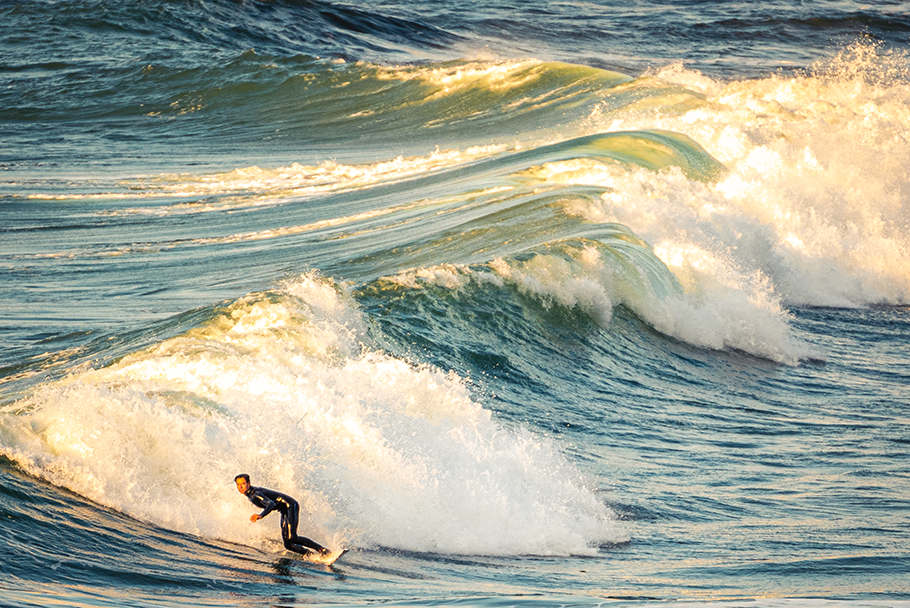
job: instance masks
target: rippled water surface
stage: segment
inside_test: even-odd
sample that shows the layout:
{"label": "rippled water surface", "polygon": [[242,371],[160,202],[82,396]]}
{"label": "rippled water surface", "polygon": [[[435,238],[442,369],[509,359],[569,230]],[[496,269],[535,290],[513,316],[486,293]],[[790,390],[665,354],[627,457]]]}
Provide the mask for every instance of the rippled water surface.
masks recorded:
{"label": "rippled water surface", "polygon": [[[910,15],[902,2],[579,2],[359,4],[220,1],[212,2],[0,2],[0,555],[0,604],[14,606],[308,606],[312,605],[523,606],[655,605],[668,601],[733,607],[910,606],[908,354],[910,335],[910,233],[906,160],[910,155]],[[281,549],[276,515],[250,525],[251,506],[231,482],[240,471],[301,501],[301,533],[349,552],[333,567],[314,566]]]}

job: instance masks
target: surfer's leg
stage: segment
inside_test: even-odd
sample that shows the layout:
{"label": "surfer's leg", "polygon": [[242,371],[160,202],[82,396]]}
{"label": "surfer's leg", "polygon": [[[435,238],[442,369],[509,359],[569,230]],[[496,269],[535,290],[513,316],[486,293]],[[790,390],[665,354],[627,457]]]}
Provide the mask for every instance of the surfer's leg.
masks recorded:
{"label": "surfer's leg", "polygon": [[287,550],[297,551],[293,544],[292,540],[296,534],[296,520],[294,523],[292,534],[291,521],[288,515],[287,511],[281,511],[281,533],[284,546]]}
{"label": "surfer's leg", "polygon": [[[282,513],[282,535],[286,549],[302,553],[307,553],[314,551],[323,554],[329,552],[326,548],[308,538],[297,535],[297,529],[299,518],[299,506],[296,502],[290,505],[286,516]],[[287,536],[284,535],[287,530]]]}
{"label": "surfer's leg", "polygon": [[300,536],[296,536],[293,541],[294,550],[303,553],[316,552],[322,554],[328,553],[329,550],[308,538]]}
{"label": "surfer's leg", "polygon": [[299,504],[295,501],[290,504],[287,510],[288,531],[289,537],[292,540],[297,537],[297,531],[299,519]]}

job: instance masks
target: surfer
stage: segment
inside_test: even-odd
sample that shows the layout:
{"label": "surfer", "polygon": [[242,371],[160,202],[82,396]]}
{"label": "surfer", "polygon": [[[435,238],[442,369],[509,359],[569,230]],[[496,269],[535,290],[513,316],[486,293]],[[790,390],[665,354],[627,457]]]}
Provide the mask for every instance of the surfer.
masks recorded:
{"label": "surfer", "polygon": [[276,509],[281,513],[281,531],[284,547],[289,550],[304,554],[317,553],[322,556],[328,555],[331,551],[308,538],[296,535],[299,517],[299,503],[290,496],[268,489],[251,486],[249,475],[244,473],[238,475],[234,478],[238,491],[246,496],[254,505],[263,509],[261,513],[251,515],[250,521],[255,522],[263,518]]}

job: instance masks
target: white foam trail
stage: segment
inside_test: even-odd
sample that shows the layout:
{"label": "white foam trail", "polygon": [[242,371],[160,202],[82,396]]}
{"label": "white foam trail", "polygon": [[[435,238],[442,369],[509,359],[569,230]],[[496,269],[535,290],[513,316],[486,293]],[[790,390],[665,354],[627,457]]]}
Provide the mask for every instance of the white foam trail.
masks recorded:
{"label": "white foam trail", "polygon": [[[130,215],[170,216],[274,206],[329,192],[334,193],[368,188],[451,167],[499,153],[507,149],[506,145],[471,146],[463,150],[453,149],[436,150],[424,155],[393,158],[372,163],[350,164],[327,161],[314,165],[292,164],[278,168],[244,167],[225,172],[202,174],[168,174],[124,179],[102,191],[59,194],[39,193],[29,194],[26,198],[48,200],[141,200],[202,198],[194,201],[154,206],[127,207],[100,212],[107,216]],[[93,181],[85,184],[73,183],[73,189],[87,190],[97,187]]]}
{"label": "white foam trail", "polygon": [[419,367],[361,346],[366,337],[364,320],[344,290],[311,274],[269,293],[249,296],[230,305],[205,325],[101,369],[79,371],[0,412],[0,450],[30,472],[141,519],[173,529],[242,542],[274,542],[278,536],[277,517],[249,525],[248,516],[256,510],[234,489],[232,478],[238,472],[251,473],[254,482],[296,496],[303,506],[301,533],[322,541],[365,547],[379,545],[421,551],[498,554],[549,554],[590,553],[595,544],[629,539],[610,512],[585,486],[578,471],[551,444],[520,429],[505,429],[471,398],[461,378],[430,367]]}

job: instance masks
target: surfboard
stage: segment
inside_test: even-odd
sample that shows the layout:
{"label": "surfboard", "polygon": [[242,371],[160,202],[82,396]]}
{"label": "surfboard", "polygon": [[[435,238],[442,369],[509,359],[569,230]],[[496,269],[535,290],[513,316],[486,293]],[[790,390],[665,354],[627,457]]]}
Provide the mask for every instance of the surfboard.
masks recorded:
{"label": "surfboard", "polygon": [[341,549],[333,551],[326,555],[321,555],[315,552],[312,552],[304,555],[304,559],[311,562],[326,565],[331,565],[337,561],[340,557],[346,553],[349,549]]}

